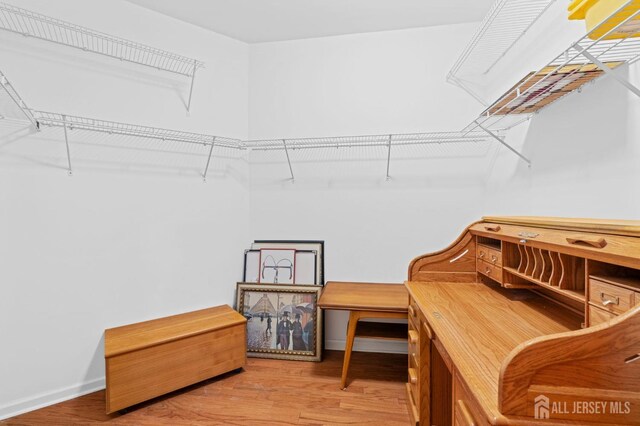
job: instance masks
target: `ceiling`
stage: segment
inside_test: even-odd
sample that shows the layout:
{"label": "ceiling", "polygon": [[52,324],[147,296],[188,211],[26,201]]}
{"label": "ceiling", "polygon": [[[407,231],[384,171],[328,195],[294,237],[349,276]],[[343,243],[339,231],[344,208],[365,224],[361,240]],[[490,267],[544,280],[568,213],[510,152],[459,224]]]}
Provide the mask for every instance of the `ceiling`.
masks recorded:
{"label": "ceiling", "polygon": [[458,23],[480,21],[488,11],[494,0],[179,0],[127,0],[132,3],[231,37],[249,43],[254,43],[289,40],[368,32],[392,30]]}

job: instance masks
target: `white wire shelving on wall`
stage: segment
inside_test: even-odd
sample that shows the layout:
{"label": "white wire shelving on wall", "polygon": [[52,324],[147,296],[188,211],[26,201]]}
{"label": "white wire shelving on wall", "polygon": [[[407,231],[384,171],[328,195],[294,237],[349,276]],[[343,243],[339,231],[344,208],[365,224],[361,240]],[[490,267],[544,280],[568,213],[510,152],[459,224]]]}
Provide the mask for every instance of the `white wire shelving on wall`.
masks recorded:
{"label": "white wire shelving on wall", "polygon": [[295,178],[290,155],[290,152],[300,150],[329,149],[341,149],[371,147],[383,147],[386,151],[386,179],[391,179],[390,168],[393,149],[398,147],[450,144],[459,144],[485,142],[490,139],[485,132],[439,132],[404,134],[391,134],[348,136],[305,138],[276,139],[254,140],[245,141],[244,146],[252,151],[284,151],[289,168],[292,182]]}
{"label": "white wire shelving on wall", "polygon": [[584,84],[605,75],[610,75],[640,97],[640,89],[632,85],[615,70],[623,65],[636,63],[640,58],[640,38],[629,37],[612,40],[605,40],[606,35],[615,31],[628,21],[640,16],[640,10],[606,34],[595,40],[586,35],[573,44],[538,71],[531,74],[522,80],[490,106],[472,123],[467,127],[466,131],[474,131],[479,128],[507,130],[521,123],[559,99],[579,89]]}
{"label": "white wire shelving on wall", "polygon": [[[639,10],[598,38],[591,35],[599,29],[595,28],[554,58],[546,65],[537,71],[531,73],[514,85],[511,89],[483,111],[480,116],[465,128],[463,132],[472,132],[483,131],[506,147],[531,166],[530,161],[520,153],[505,142],[500,134],[528,120],[535,114],[568,94],[581,90],[583,85],[605,75],[609,75],[640,97],[640,90],[617,72],[616,68],[635,63],[640,59],[640,38],[629,37],[607,40],[608,35],[616,32],[619,28],[640,16]],[[473,56],[474,47],[490,44],[493,38],[489,30],[483,30],[487,25],[495,23],[495,18],[488,16],[480,29],[452,71],[453,75],[466,63],[474,63],[469,58]],[[514,7],[521,0],[498,0],[496,4],[511,3]],[[627,8],[634,0],[628,0],[619,10]]]}
{"label": "white wire shelving on wall", "polygon": [[386,175],[390,179],[390,165],[393,148],[422,145],[460,144],[485,142],[490,139],[484,132],[438,132],[424,133],[345,136],[313,138],[290,138],[246,141],[218,136],[132,124],[30,109],[4,75],[0,71],[0,80],[3,88],[25,116],[36,128],[55,127],[63,129],[68,167],[68,173],[72,176],[72,151],[70,147],[70,132],[78,130],[138,138],[202,145],[208,148],[208,156],[202,177],[206,179],[213,153],[215,147],[237,150],[266,151],[284,151],[292,181],[294,177],[293,167],[289,155],[290,151],[330,148],[344,148],[383,147],[386,151],[387,168]]}
{"label": "white wire shelving on wall", "polygon": [[495,66],[529,30],[556,0],[497,0],[483,20],[478,29],[448,74],[446,80],[460,87],[480,102],[486,106],[488,104],[471,87],[466,78],[470,76],[484,75],[490,72]]}
{"label": "white wire shelving on wall", "polygon": [[0,29],[74,48],[128,62],[141,65],[191,78],[187,108],[190,110],[196,71],[204,66],[203,62],[174,53],[122,38],[107,34],[8,4],[0,2]]}
{"label": "white wire shelving on wall", "polygon": [[202,145],[209,148],[207,160],[202,177],[206,180],[214,148],[217,147],[242,150],[244,145],[240,140],[217,136],[174,130],[158,128],[147,126],[110,121],[98,119],[74,116],[57,113],[38,111],[32,112],[40,126],[60,127],[64,129],[65,144],[67,150],[68,174],[72,174],[72,169],[69,134],[73,130],[82,130],[140,138]]}

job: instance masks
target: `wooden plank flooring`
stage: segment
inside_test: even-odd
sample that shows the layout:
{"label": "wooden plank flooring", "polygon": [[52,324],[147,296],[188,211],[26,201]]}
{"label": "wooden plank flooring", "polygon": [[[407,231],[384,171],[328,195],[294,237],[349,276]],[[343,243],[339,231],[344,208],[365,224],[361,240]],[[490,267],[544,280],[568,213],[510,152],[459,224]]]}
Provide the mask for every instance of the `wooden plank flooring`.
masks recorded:
{"label": "wooden plank flooring", "polygon": [[404,389],[407,367],[407,355],[353,352],[349,374],[350,384],[346,391],[339,390],[343,352],[326,351],[322,363],[284,361],[250,358],[244,371],[224,375],[147,402],[110,416],[105,414],[104,395],[101,391],[2,421],[1,425],[81,425],[107,423],[117,425],[297,425],[347,424],[352,425],[409,425]]}

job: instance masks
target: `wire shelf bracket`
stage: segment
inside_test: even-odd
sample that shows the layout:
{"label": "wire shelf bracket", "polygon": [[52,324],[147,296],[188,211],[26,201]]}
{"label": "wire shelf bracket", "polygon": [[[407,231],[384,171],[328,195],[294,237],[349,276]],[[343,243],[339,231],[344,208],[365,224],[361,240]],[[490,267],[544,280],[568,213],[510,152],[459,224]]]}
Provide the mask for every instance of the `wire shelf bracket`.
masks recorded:
{"label": "wire shelf bracket", "polygon": [[493,138],[512,152],[528,165],[529,169],[532,164],[530,160],[510,145],[506,143],[504,139],[495,133],[490,130],[485,128],[476,121],[477,126],[480,128]]}
{"label": "wire shelf bracket", "polygon": [[25,102],[18,93],[12,85],[4,74],[0,70],[0,87],[6,92],[9,97],[18,107],[31,124],[32,124],[37,132],[40,126],[37,120],[33,114],[31,109],[27,106]]}
{"label": "wire shelf bracket", "polygon": [[67,158],[68,162],[68,175],[72,177],[73,173],[71,162],[70,147],[69,148],[68,130],[66,116],[64,115],[62,116],[63,120],[64,135],[65,141]]}
{"label": "wire shelf bracket", "polygon": [[388,145],[387,158],[386,178],[387,181],[391,180],[390,171],[391,150],[392,139],[393,135],[389,135]]}
{"label": "wire shelf bracket", "polygon": [[291,176],[291,181],[294,182],[295,182],[295,178],[292,167],[290,157],[289,152],[286,141],[284,138],[282,141],[288,164],[289,169]]}
{"label": "wire shelf bracket", "polygon": [[215,135],[212,139],[212,140],[207,160],[205,168],[202,177],[203,175],[203,182],[206,183],[207,175],[207,174],[212,157],[213,150],[215,145],[216,138]]}
{"label": "wire shelf bracket", "polygon": [[610,68],[582,47],[577,44],[572,47],[582,54],[586,58],[593,63],[599,67],[602,71],[610,76],[633,93],[639,97],[640,97],[640,89],[634,85],[628,80],[619,75],[619,74]]}
{"label": "wire shelf bracket", "polygon": [[205,66],[203,62],[174,53],[97,31],[35,12],[5,3],[0,2],[0,29],[39,39],[120,60],[188,77],[191,79],[188,101],[186,105],[187,111],[190,111],[194,83],[196,71]]}

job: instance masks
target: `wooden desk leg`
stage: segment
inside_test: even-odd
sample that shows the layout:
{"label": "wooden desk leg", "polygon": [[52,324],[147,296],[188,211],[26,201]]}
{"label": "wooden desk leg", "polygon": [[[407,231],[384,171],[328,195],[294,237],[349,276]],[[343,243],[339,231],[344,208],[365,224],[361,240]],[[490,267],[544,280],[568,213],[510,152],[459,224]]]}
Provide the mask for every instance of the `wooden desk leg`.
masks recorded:
{"label": "wooden desk leg", "polygon": [[346,391],[347,385],[347,378],[350,360],[354,342],[357,324],[359,319],[360,319],[361,313],[356,311],[351,311],[348,324],[344,357],[343,364],[341,382],[341,389]]}

